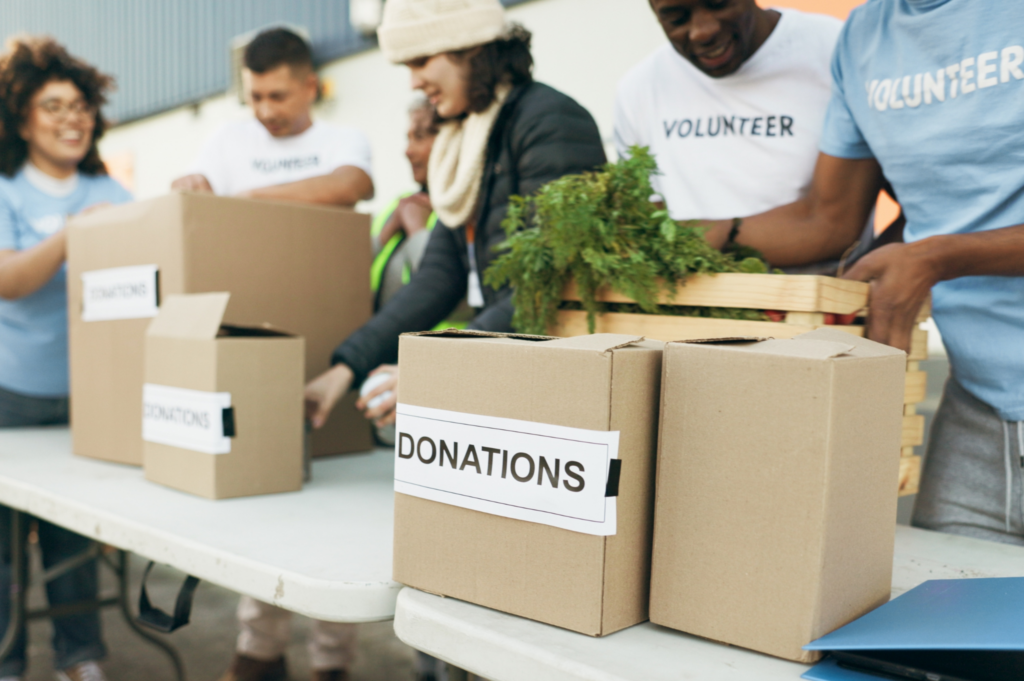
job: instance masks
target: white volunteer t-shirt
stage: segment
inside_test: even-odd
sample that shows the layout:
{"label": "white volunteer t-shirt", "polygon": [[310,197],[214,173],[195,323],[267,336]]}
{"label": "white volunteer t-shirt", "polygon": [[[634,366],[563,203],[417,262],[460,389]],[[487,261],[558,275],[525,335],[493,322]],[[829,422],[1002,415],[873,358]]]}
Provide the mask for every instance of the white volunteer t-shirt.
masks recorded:
{"label": "white volunteer t-shirt", "polygon": [[226,124],[207,142],[191,172],[204,175],[217,195],[232,195],[249,190],[306,179],[327,174],[340,167],[348,165],[360,168],[372,177],[370,143],[362,132],[354,128],[338,127],[314,121],[310,128],[298,135],[281,138],[273,137],[255,118]]}
{"label": "white volunteer t-shirt", "polygon": [[781,9],[781,18],[763,46],[733,74],[717,79],[706,75],[667,44],[632,69],[620,83],[616,95],[614,134],[618,153],[624,157],[631,145],[649,146],[662,174],[651,178],[656,191],[663,197],[673,219],[721,219],[755,214],[794,201],[807,193],[818,153],[818,144],[831,91],[830,60],[843,23],[833,17]]}

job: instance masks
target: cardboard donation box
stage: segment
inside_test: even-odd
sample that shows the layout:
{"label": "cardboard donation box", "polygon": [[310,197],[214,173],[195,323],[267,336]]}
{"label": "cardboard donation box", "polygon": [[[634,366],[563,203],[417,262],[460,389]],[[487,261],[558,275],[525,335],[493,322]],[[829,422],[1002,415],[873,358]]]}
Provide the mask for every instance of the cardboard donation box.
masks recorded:
{"label": "cardboard donation box", "polygon": [[[306,205],[189,194],[173,194],[156,199],[109,208],[68,222],[68,285],[73,453],[137,466],[142,464],[142,424],[143,340],[148,325],[167,295],[227,291],[232,295],[224,316],[225,323],[257,327],[268,324],[303,337],[306,342],[305,379],[329,369],[331,350],[370,317],[369,267],[370,253],[368,217],[346,210]],[[372,446],[368,423],[353,407],[354,393],[341,402],[326,426],[314,434],[313,453],[318,454],[366,450]]]}
{"label": "cardboard donation box", "polygon": [[659,445],[650,621],[696,635],[807,663],[820,655],[800,648],[889,600],[897,498],[891,493],[897,472],[906,358],[904,352],[839,331],[821,330],[782,340],[730,339],[670,343],[665,350]]}
{"label": "cardboard donation box", "polygon": [[216,499],[300,490],[303,472],[303,430],[304,340],[267,329],[221,325],[229,298],[226,292],[167,297],[158,316],[150,323],[145,339],[144,384],[142,391],[142,429],[145,476],[149,480],[211,499]]}
{"label": "cardboard donation box", "polygon": [[404,584],[591,635],[606,635],[647,619],[653,502],[654,460],[663,344],[633,336],[604,335],[559,339],[447,331],[439,333],[407,334],[401,338],[395,481],[394,579]]}

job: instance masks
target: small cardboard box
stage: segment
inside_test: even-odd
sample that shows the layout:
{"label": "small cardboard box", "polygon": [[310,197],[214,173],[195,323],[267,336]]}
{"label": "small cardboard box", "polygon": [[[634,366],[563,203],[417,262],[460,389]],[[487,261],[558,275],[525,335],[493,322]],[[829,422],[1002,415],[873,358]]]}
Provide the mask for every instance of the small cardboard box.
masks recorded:
{"label": "small cardboard box", "polygon": [[839,331],[821,330],[784,340],[719,340],[669,343],[665,349],[651,596],[651,621],[696,635],[801,662],[814,661],[820,654],[802,650],[802,646],[888,601],[890,595],[896,509],[896,494],[906,358],[904,352]]}
{"label": "small cardboard box", "polygon": [[304,340],[267,329],[221,325],[229,299],[227,292],[168,297],[147,329],[145,344],[142,430],[145,475],[148,480],[203,497],[216,499],[301,490],[303,470],[303,406]]}
{"label": "small cardboard box", "polygon": [[[397,426],[394,575],[397,582],[595,636],[604,635],[647,620],[657,421],[663,344],[633,336],[599,335],[562,339],[447,332],[404,335],[400,341],[399,421]],[[463,476],[465,485],[449,504],[426,498],[429,479],[408,480],[404,475],[411,465],[436,475]],[[617,440],[618,462],[576,458],[572,448],[582,443],[600,450],[606,440]],[[450,452],[460,444],[458,435],[445,442],[445,431],[455,423],[488,426],[485,434],[461,442],[462,454]],[[442,412],[440,437],[427,436],[422,415]],[[599,504],[603,524],[582,519],[585,496]],[[531,513],[545,503],[544,494],[560,508],[540,520]],[[486,512],[465,507],[480,503]],[[554,439],[536,443],[541,434]]]}
{"label": "small cardboard box", "polygon": [[[142,465],[141,414],[144,335],[164,296],[227,290],[232,296],[224,317],[226,323],[258,327],[266,323],[306,338],[306,379],[329,369],[331,350],[366,321],[371,315],[369,218],[347,210],[309,205],[177,193],[150,200],[109,208],[68,222],[68,287],[73,448],[74,454],[135,465]],[[342,400],[325,427],[313,434],[313,454],[363,451],[373,446],[368,423],[353,407],[355,393]]]}

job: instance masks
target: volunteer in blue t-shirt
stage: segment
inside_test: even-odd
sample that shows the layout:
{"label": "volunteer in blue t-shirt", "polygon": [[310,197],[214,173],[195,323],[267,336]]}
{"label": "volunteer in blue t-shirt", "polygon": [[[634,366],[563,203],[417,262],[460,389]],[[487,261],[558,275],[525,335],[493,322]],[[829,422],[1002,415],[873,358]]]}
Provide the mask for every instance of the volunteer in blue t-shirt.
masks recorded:
{"label": "volunteer in blue t-shirt", "polygon": [[851,13],[833,54],[833,96],[826,117],[814,179],[807,199],[743,220],[737,231],[730,220],[716,223],[709,232],[709,241],[721,246],[730,240],[761,250],[774,265],[789,266],[841,255],[855,239],[874,203],[884,176],[889,179],[906,216],[905,243],[887,245],[862,258],[846,277],[872,282],[869,337],[908,349],[915,316],[930,290],[933,295],[933,315],[945,341],[952,373],[933,427],[913,522],[921,527],[1024,545],[1024,183],[1024,13],[1019,3],[996,0],[871,0]]}
{"label": "volunteer in blue t-shirt", "polygon": [[[0,60],[0,323],[0,428],[68,423],[68,353],[64,223],[68,216],[132,198],[106,171],[95,146],[106,125],[99,110],[112,80],[69,54],[50,38],[21,38],[11,42]],[[62,681],[102,681],[105,677],[96,662],[105,655],[97,612],[54,618],[55,666]],[[93,561],[47,583],[50,606],[97,599],[97,566]],[[37,532],[45,566],[52,566],[89,548],[90,540],[40,520]],[[7,630],[10,609],[10,509],[0,506],[0,633]],[[0,679],[17,679],[23,674],[26,663],[24,630],[13,652],[0,663]]]}

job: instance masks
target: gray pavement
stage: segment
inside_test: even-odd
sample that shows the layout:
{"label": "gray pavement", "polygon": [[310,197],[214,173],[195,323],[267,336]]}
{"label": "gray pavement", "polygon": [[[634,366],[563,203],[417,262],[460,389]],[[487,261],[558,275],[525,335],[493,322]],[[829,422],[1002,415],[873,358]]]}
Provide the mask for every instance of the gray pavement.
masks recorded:
{"label": "gray pavement", "polygon": [[[227,667],[232,656],[237,629],[235,610],[238,600],[237,594],[212,584],[201,583],[196,593],[191,624],[165,637],[183,656],[189,681],[216,681]],[[140,638],[125,623],[119,611],[111,609],[103,613],[104,634],[109,653],[107,660],[102,664],[111,681],[173,681],[174,677],[169,661],[162,651]],[[357,658],[352,675],[352,681],[410,681],[414,680],[414,651],[400,642],[394,635],[391,621],[360,625]],[[48,621],[36,621],[29,626],[29,671],[24,681],[51,681],[55,680],[50,642],[51,628]],[[293,681],[304,681],[310,678],[305,646],[309,625],[308,619],[296,615],[293,622],[291,644],[287,655],[290,677]],[[184,575],[172,569],[157,566],[150,577],[147,588],[156,607],[170,611]],[[139,579],[145,563],[136,557],[132,564],[133,599],[137,599]],[[105,568],[101,568],[105,592],[114,593],[116,582]],[[30,594],[30,603],[37,608],[45,603],[41,588],[35,586]],[[34,558],[38,569],[38,554]]]}

